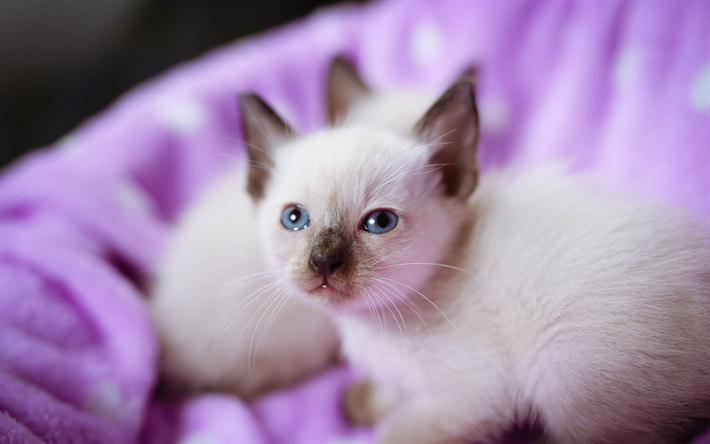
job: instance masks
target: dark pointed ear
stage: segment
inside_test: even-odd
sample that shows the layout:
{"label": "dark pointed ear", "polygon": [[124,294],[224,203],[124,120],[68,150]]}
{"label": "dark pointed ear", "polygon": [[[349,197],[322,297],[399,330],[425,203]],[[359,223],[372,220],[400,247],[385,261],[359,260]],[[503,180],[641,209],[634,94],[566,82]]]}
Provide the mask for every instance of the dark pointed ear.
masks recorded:
{"label": "dark pointed ear", "polygon": [[475,100],[475,94],[473,85],[470,80],[463,80],[456,83],[430,108],[422,119],[415,125],[414,135],[424,142],[431,145],[431,164],[441,165],[442,183],[446,194],[463,200],[467,199],[476,187],[478,178],[477,153],[477,145],[479,134],[479,118]]}
{"label": "dark pointed ear", "polygon": [[365,97],[371,94],[370,90],[361,79],[351,64],[341,57],[336,57],[331,64],[328,76],[327,91],[327,116],[328,122],[331,126],[339,123],[344,119],[351,107],[357,100]]}
{"label": "dark pointed ear", "polygon": [[475,86],[477,83],[478,76],[479,74],[479,70],[478,66],[474,65],[470,65],[463,70],[459,75],[454,83],[465,81],[469,81]]}
{"label": "dark pointed ear", "polygon": [[269,179],[274,165],[273,156],[273,151],[275,147],[288,141],[295,136],[294,131],[260,98],[254,94],[248,93],[239,95],[239,105],[242,129],[242,133],[249,159],[249,167],[247,185],[247,190],[255,202],[264,197],[266,186]]}

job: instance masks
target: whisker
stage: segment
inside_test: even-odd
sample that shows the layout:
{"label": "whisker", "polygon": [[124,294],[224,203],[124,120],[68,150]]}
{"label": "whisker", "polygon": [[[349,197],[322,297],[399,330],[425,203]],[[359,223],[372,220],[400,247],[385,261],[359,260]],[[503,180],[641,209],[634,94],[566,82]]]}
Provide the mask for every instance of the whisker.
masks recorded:
{"label": "whisker", "polygon": [[456,331],[460,331],[458,329],[443,311],[433,302],[419,291],[400,282],[389,278],[381,277],[381,279],[387,280],[403,286],[415,292],[421,296],[439,311],[442,315]]}
{"label": "whisker", "polygon": [[362,265],[365,268],[369,268],[382,261],[390,257],[395,254],[395,251],[394,251],[389,254],[371,263]]}
{"label": "whisker", "polygon": [[[248,282],[243,283],[240,285],[230,288],[214,297],[214,299],[218,299],[228,295],[236,290],[251,284],[260,280],[274,277],[274,275],[265,275],[267,276],[262,276],[258,278],[256,278]],[[269,285],[268,282],[267,284],[263,284],[265,285]],[[230,285],[232,284],[227,284]]]}
{"label": "whisker", "polygon": [[[254,318],[261,308],[269,302],[281,289],[277,289],[270,293],[270,294],[254,312],[251,316],[249,321],[245,324],[240,333],[237,339],[238,343],[244,332],[248,326],[252,323]],[[256,297],[253,297],[251,302],[244,307],[237,316],[238,317],[248,305],[256,299]],[[250,359],[251,346],[250,348],[248,360]],[[258,325],[254,327],[254,333],[258,326]],[[267,290],[266,290],[260,294],[263,294]]]}
{"label": "whisker", "polygon": [[[373,310],[370,303],[370,298],[366,298],[365,300],[367,304],[369,312],[370,312],[371,319],[374,323],[374,315]],[[362,293],[360,294],[364,295],[366,294]]]}
{"label": "whisker", "polygon": [[[442,166],[449,165],[445,163],[427,163],[429,164],[419,166],[398,174],[399,175],[404,174],[411,173],[417,170],[428,167]],[[397,170],[393,171],[388,180],[392,180],[393,176],[398,173],[401,166]],[[405,155],[408,151],[404,153]]]}
{"label": "whisker", "polygon": [[[389,302],[393,305],[399,316],[402,322],[402,326],[400,326],[398,321],[398,325],[400,328],[400,332],[402,333],[404,328],[405,331],[406,329],[406,323],[403,316],[401,312],[397,306],[392,300],[379,286],[375,285],[374,284],[374,288],[381,292],[383,296],[387,298]],[[393,316],[394,318],[394,313]]]}
{"label": "whisker", "polygon": [[233,245],[253,251],[261,253],[284,260],[287,260],[283,256],[263,250],[260,250],[255,248],[249,247],[230,241],[218,239],[213,239],[210,241],[225,243]]}
{"label": "whisker", "polygon": [[[395,158],[383,171],[385,171],[395,164],[401,157],[414,151],[419,151],[427,149],[434,145],[443,145],[451,143],[449,142],[437,142],[440,138],[444,137],[452,131],[450,131],[445,134],[441,136],[431,143],[415,147],[411,149],[404,152]],[[412,156],[412,157],[404,162],[396,169],[385,179],[385,183],[377,186],[373,192],[379,191],[385,184],[390,182],[400,171],[403,168],[411,162],[420,158],[416,156]]]}
{"label": "whisker", "polygon": [[372,301],[373,310],[377,316],[380,326],[382,336],[383,334],[384,336],[384,330],[382,320],[376,303],[372,297],[371,291],[367,293],[368,298]]}
{"label": "whisker", "polygon": [[[259,279],[263,278],[268,277],[272,275],[276,275],[280,273],[280,271],[278,270],[271,270],[269,271],[259,272],[240,278],[231,281],[219,287],[218,290],[220,290],[242,280],[261,275],[262,277]],[[254,282],[256,281],[251,281]]]}
{"label": "whisker", "polygon": [[[385,170],[389,169],[393,165],[403,156],[408,154],[413,151],[424,150],[434,145],[444,144],[448,144],[451,142],[437,142],[442,138],[446,136],[456,130],[452,130],[442,135],[433,141],[432,142],[414,147],[402,153],[398,156],[391,162],[386,166]],[[397,168],[392,174],[392,175],[396,174],[405,166],[417,157],[412,157]]]}
{"label": "whisker", "polygon": [[[409,295],[408,295],[398,288],[394,287],[393,285],[388,282],[383,281],[381,277],[379,278],[373,278],[375,281],[394,289],[397,293],[398,293],[405,299],[410,302],[419,310],[421,309],[417,303],[409,298]],[[386,290],[390,292],[391,295],[391,290],[385,289]]]}
{"label": "whisker", "polygon": [[[375,190],[376,191],[390,183],[395,181],[409,177],[413,177],[417,175],[428,174],[439,170],[445,166],[453,164],[431,164],[429,165],[424,165],[405,172],[401,173],[394,177],[379,185]],[[427,167],[432,167],[437,165],[437,167],[427,171],[414,173],[416,170]]]}
{"label": "whisker", "polygon": [[[221,290],[225,287],[233,284],[244,279],[248,279],[263,273],[256,273],[233,281],[220,287],[216,290],[210,293],[205,297],[198,302],[195,306],[193,306],[189,313],[191,314],[201,305],[212,297],[217,291]],[[255,282],[259,280],[271,277],[271,275],[265,275],[238,286],[230,289],[217,295],[212,299],[218,299],[228,294],[237,289]],[[268,273],[278,274],[278,272],[270,272]]]}
{"label": "whisker", "polygon": [[[387,303],[373,291],[373,295],[378,298],[387,309],[388,309],[399,328],[401,334],[404,335],[404,333],[398,319],[395,317],[394,313]],[[390,298],[390,302],[392,302],[391,300]],[[384,317],[384,313],[383,311],[383,315]]]}
{"label": "whisker", "polygon": [[[272,311],[265,324],[264,328],[260,334],[255,347],[254,354],[254,366],[256,370],[256,359],[258,352],[259,344],[269,328],[275,320],[283,307],[284,307],[290,298],[290,294],[284,291],[278,298],[279,301]],[[251,343],[250,345],[250,351],[251,349]]]}
{"label": "whisker", "polygon": [[211,362],[212,365],[216,352],[216,351],[222,339],[235,320],[233,319],[229,324],[223,331],[214,347],[210,362]]}
{"label": "whisker", "polygon": [[[268,328],[275,320],[278,315],[278,313],[286,304],[290,299],[292,296],[292,292],[290,291],[286,291],[282,297],[281,295],[282,301],[278,307],[278,311],[274,314],[273,318],[267,318],[267,323],[265,327],[265,329],[269,329]],[[257,350],[258,348],[258,341],[257,343]],[[320,310],[319,313],[320,315]]]}
{"label": "whisker", "polygon": [[[427,323],[417,311],[406,301],[406,297],[401,291],[390,284],[386,282],[375,279],[377,281],[391,288],[393,290],[388,290],[393,296],[397,298],[402,302],[409,307],[412,312],[420,319],[424,326],[427,330],[434,344],[437,351],[437,356],[439,353],[438,345],[434,336]],[[395,292],[399,293],[401,295],[397,295]]]}
{"label": "whisker", "polygon": [[[252,354],[251,352],[254,341],[255,336],[261,322],[268,311],[273,305],[275,302],[280,301],[280,297],[285,291],[284,287],[281,290],[276,292],[269,297],[269,299],[273,298],[272,302],[265,308],[262,314],[254,328],[250,342],[249,346],[248,359],[247,361],[248,365],[249,376],[253,383],[255,383],[251,370]],[[256,365],[256,349],[254,355],[254,368]]]}
{"label": "whisker", "polygon": [[208,258],[217,257],[247,257],[263,259],[263,257],[251,254],[241,253],[216,253],[212,254],[209,254],[201,256],[191,260],[188,264],[192,264],[203,260]]}
{"label": "whisker", "polygon": [[464,273],[472,277],[472,274],[465,270],[461,268],[444,264],[436,263],[399,263],[401,264],[396,264],[379,267],[375,270],[380,270],[382,269],[401,266],[410,265],[427,265],[438,266],[453,269]]}
{"label": "whisker", "polygon": [[233,312],[248,300],[250,301],[239,311],[235,317],[239,317],[244,310],[260,296],[266,292],[281,284],[286,279],[281,279],[263,287],[259,290],[254,292],[248,296],[238,304],[232,311]]}
{"label": "whisker", "polygon": [[273,166],[259,162],[249,159],[245,159],[245,164],[258,168],[265,169],[263,170],[269,171],[273,170]]}
{"label": "whisker", "polygon": [[237,315],[232,317],[232,324],[249,305],[265,292],[284,281],[284,279],[282,279],[269,284],[267,284],[256,290],[244,298],[233,308],[228,316],[221,322],[220,330],[222,327],[237,309],[241,306],[246,303],[242,309]]}

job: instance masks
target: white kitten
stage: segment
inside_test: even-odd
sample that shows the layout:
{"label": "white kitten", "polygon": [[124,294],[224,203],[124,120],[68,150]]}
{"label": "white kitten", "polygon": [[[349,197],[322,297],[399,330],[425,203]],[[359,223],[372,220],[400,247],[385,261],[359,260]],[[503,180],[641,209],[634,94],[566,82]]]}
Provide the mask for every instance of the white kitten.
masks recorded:
{"label": "white kitten", "polygon": [[[707,234],[673,210],[601,193],[553,168],[523,173],[511,171],[487,174],[479,183],[476,156],[478,119],[472,83],[464,78],[447,91],[428,111],[422,108],[426,95],[408,105],[394,95],[373,97],[345,63],[335,61],[329,83],[329,120],[343,124],[299,139],[269,107],[254,95],[240,96],[242,122],[251,165],[246,178],[235,173],[225,179],[187,216],[181,244],[167,260],[165,279],[154,296],[153,308],[165,347],[165,372],[175,377],[255,393],[245,364],[271,312],[287,293],[320,306],[339,323],[345,355],[368,373],[378,386],[360,405],[378,415],[388,412],[377,428],[377,442],[452,443],[487,439],[522,421],[538,421],[550,440],[560,443],[677,443],[710,415],[710,243]],[[294,325],[303,308],[294,303],[272,326],[259,345],[257,364],[251,368],[258,387],[284,383],[326,365],[336,345],[327,323]],[[177,264],[198,256],[205,229],[217,239],[238,239],[237,243],[267,253],[265,266],[239,255],[234,269],[221,270],[204,265],[205,282],[179,275]],[[190,314],[191,308],[223,281],[270,269],[276,274],[255,275],[254,289],[269,281],[266,296],[253,302],[249,292],[238,289],[229,297],[209,298]],[[225,333],[209,366],[216,339],[230,322],[234,305],[249,313]],[[252,338],[247,321],[261,325]],[[260,254],[227,247],[231,253]],[[414,126],[414,112],[424,116]],[[377,107],[399,111],[376,112]]]}
{"label": "white kitten", "polygon": [[[161,370],[173,387],[185,389],[213,389],[233,391],[244,397],[252,397],[270,389],[290,384],[321,369],[336,359],[340,340],[332,323],[323,313],[291,298],[293,291],[285,285],[282,271],[265,260],[276,253],[264,247],[254,208],[259,206],[259,191],[253,188],[271,160],[270,155],[258,147],[270,143],[257,139],[272,136],[256,126],[249,109],[242,107],[244,129],[251,142],[251,171],[241,158],[203,192],[181,217],[154,280],[150,297],[152,316],[161,341]],[[417,91],[410,92],[396,91],[372,96],[347,63],[337,58],[331,66],[328,86],[329,90],[327,112],[331,123],[342,120],[346,111],[352,111],[349,121],[362,121],[404,133],[435,99],[435,95]]]}
{"label": "white kitten", "polygon": [[[383,411],[382,400],[399,400],[378,426],[377,442],[449,443],[487,439],[522,421],[538,421],[551,441],[562,443],[677,443],[710,417],[710,243],[707,234],[674,210],[598,192],[553,168],[518,174],[512,171],[487,174],[479,185],[476,158],[478,119],[472,83],[464,79],[456,83],[427,111],[408,136],[392,130],[362,102],[353,109],[361,116],[374,117],[369,127],[346,117],[342,125],[298,139],[264,102],[250,95],[240,97],[245,132],[251,161],[248,189],[257,203],[253,224],[259,228],[273,263],[290,290],[305,300],[315,301],[338,320],[346,356],[396,397],[374,394],[374,410]],[[331,120],[336,121],[348,104],[368,95],[365,87],[341,69],[346,87],[331,88]]]}

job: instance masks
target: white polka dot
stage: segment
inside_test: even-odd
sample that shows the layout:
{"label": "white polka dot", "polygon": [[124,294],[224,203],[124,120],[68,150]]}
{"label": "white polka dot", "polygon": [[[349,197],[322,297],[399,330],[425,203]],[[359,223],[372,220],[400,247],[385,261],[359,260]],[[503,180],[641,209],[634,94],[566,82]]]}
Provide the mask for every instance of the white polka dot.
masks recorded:
{"label": "white polka dot", "polygon": [[614,85],[617,87],[624,87],[630,85],[636,79],[639,67],[640,57],[638,51],[630,48],[625,48],[620,54],[614,67],[613,78]]}
{"label": "white polka dot", "polygon": [[492,97],[482,99],[479,106],[480,108],[480,112],[481,126],[487,131],[494,133],[503,131],[510,124],[510,108],[506,101],[499,97]]}
{"label": "white polka dot", "polygon": [[703,68],[698,72],[691,84],[688,93],[688,100],[691,108],[701,111],[706,111],[710,110],[710,62],[707,62]]}
{"label": "white polka dot", "polygon": [[91,413],[99,415],[114,421],[119,422],[123,419],[124,410],[122,394],[118,386],[115,382],[106,380],[93,387],[85,397],[84,405],[86,410]]}
{"label": "white polka dot", "polygon": [[181,134],[189,134],[203,127],[208,120],[208,113],[204,106],[198,102],[190,99],[181,99],[164,102],[159,106],[158,113],[158,118],[170,129]]}
{"label": "white polka dot", "polygon": [[441,55],[444,47],[444,37],[443,33],[439,27],[433,23],[429,22],[422,22],[417,25],[413,31],[410,43],[410,55],[415,62],[420,65],[426,65],[437,61]]}
{"label": "white polka dot", "polygon": [[181,440],[179,444],[220,444],[221,440],[213,434],[208,432],[199,432],[189,435]]}
{"label": "white polka dot", "polygon": [[339,436],[337,437],[331,438],[328,443],[329,444],[362,444],[366,443],[363,440],[346,437]]}
{"label": "white polka dot", "polygon": [[129,182],[119,182],[115,188],[115,196],[120,205],[126,210],[134,214],[141,215],[150,214],[152,208],[150,199],[148,197],[141,189]]}

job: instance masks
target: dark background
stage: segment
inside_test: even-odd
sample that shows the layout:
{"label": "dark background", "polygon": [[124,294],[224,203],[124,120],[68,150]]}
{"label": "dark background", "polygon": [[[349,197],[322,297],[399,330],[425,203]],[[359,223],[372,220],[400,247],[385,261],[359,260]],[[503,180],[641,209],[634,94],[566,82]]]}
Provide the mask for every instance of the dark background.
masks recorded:
{"label": "dark background", "polygon": [[117,97],[134,85],[156,75],[179,62],[191,59],[214,47],[306,15],[317,8],[340,2],[335,0],[66,0],[0,0],[0,168],[31,149],[51,144],[69,132],[85,119],[106,107]]}

